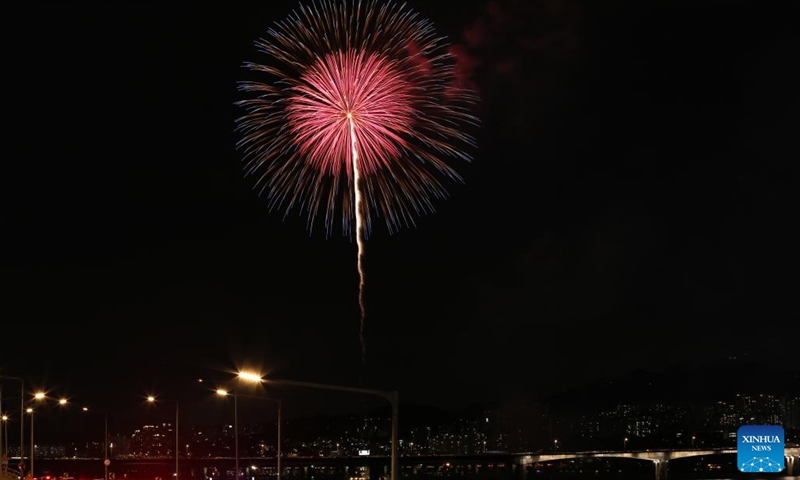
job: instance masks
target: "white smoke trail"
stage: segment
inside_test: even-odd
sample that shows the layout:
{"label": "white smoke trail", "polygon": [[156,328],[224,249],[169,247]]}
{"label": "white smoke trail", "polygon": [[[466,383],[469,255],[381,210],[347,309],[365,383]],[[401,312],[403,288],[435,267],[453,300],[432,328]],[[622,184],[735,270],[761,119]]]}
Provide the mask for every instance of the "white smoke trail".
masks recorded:
{"label": "white smoke trail", "polygon": [[360,324],[359,337],[361,349],[362,368],[366,360],[365,317],[365,307],[363,294],[365,283],[365,277],[363,268],[364,246],[363,230],[362,205],[362,196],[360,180],[360,174],[358,166],[358,154],[356,146],[356,139],[354,122],[351,113],[348,111],[347,116],[349,122],[352,154],[352,161],[354,176],[355,210],[356,228],[356,237],[358,250],[357,263],[357,267],[359,275],[359,290]]}

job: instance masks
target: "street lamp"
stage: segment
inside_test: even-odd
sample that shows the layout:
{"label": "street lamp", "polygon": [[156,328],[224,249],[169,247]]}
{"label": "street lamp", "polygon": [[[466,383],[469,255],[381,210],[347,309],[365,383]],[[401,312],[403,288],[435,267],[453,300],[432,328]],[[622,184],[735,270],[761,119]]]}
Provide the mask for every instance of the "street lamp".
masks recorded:
{"label": "street lamp", "polygon": [[34,458],[34,423],[33,408],[28,407],[26,412],[30,414],[30,424],[31,444],[30,455],[29,459],[30,465],[30,473],[31,477],[33,476]]}
{"label": "street lamp", "polygon": [[[0,375],[0,379],[16,380],[20,382],[20,463],[24,465],[23,461],[24,455],[24,423],[25,407],[24,409],[25,393],[24,382],[23,378],[14,376]],[[7,444],[6,449],[7,451]]]}
{"label": "street lamp", "polygon": [[[0,423],[0,454],[4,454],[6,462],[7,460],[7,438],[6,441],[6,450],[3,449],[3,433],[2,429],[3,427],[3,423]],[[0,412],[2,412],[2,383],[0,383]],[[7,419],[6,414],[2,414],[2,422],[5,422]]]}
{"label": "street lamp", "polygon": [[[175,480],[178,480],[179,476],[179,453],[180,449],[179,438],[179,404],[178,400],[165,400],[161,399],[158,401],[163,401],[170,402],[174,403],[176,407],[175,410],[175,475],[174,473]],[[150,403],[155,403],[157,399],[153,396],[148,396],[146,400]]]}
{"label": "street lamp", "polygon": [[[32,477],[34,476],[34,459],[35,455],[34,432],[34,411],[32,407],[28,407],[26,411],[30,414],[30,454],[29,458],[30,462],[30,468],[29,472]],[[43,401],[46,397],[45,392],[36,392],[33,397],[35,401]],[[66,403],[65,399],[59,400],[59,404]]]}
{"label": "street lamp", "polygon": [[276,458],[277,480],[281,480],[281,447],[282,439],[281,435],[282,415],[282,400],[268,397],[238,394],[235,390],[231,392],[223,388],[216,389],[216,394],[220,396],[233,396],[234,400],[234,432],[235,454],[235,465],[236,477],[238,480],[239,472],[239,456],[238,427],[238,397],[240,396],[248,398],[252,398],[272,401],[277,404],[277,447]]}
{"label": "street lamp", "polygon": [[[34,460],[35,454],[34,431],[34,410],[32,407],[28,407],[26,412],[30,414],[30,468],[29,472],[32,478],[34,475]],[[33,397],[35,401],[40,402],[46,400],[46,394],[43,392],[36,392]],[[67,404],[68,402],[66,398],[62,398],[57,401],[58,405],[63,406]]]}
{"label": "street lamp", "polygon": [[[3,453],[7,459],[8,457],[8,424],[9,418],[6,414],[2,414],[2,421],[4,433],[5,451],[4,449]],[[3,433],[1,432],[0,432],[1,435]]]}
{"label": "street lamp", "polygon": [[693,435],[691,438],[691,447],[694,448],[695,448],[695,443],[696,437]]}
{"label": "street lamp", "polygon": [[627,443],[629,439],[627,438],[629,437],[625,437],[624,439],[623,446],[623,450],[626,451],[627,449]]}
{"label": "street lamp", "polygon": [[[234,444],[235,466],[235,474],[234,479],[238,480],[239,472],[239,458],[238,435],[238,396],[235,392],[232,394],[234,401]],[[221,388],[216,390],[217,395],[225,396],[231,395],[227,390]]]}
{"label": "street lamp", "polygon": [[[282,476],[282,399],[269,399],[277,402],[277,439],[276,462],[276,466],[277,472],[276,479],[281,480]],[[244,371],[237,374],[238,378],[247,382],[260,384],[263,381],[261,375],[251,372]],[[256,397],[259,398],[269,398],[267,397]]]}
{"label": "street lamp", "polygon": [[[104,458],[103,462],[104,466],[104,480],[108,480],[108,466],[110,462],[108,454],[108,416],[107,412],[104,412],[104,443],[103,441],[104,449]],[[89,407],[83,407],[81,411],[89,412]]]}
{"label": "street lamp", "polygon": [[240,372],[238,376],[242,379],[255,382],[268,384],[290,386],[321,389],[372,395],[382,397],[390,402],[392,411],[391,430],[391,480],[399,480],[398,434],[399,401],[398,400],[398,391],[384,391],[368,389],[300,381],[276,379],[267,379],[258,374],[251,372]]}
{"label": "street lamp", "polygon": [[553,444],[554,442],[554,452],[557,451],[558,447],[558,439],[554,439]]}

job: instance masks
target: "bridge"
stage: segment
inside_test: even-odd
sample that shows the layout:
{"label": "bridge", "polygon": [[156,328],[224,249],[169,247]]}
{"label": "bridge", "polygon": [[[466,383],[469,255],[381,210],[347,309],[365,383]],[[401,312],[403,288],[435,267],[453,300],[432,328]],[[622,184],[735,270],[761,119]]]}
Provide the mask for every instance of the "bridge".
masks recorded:
{"label": "bridge", "polygon": [[[612,459],[630,459],[651,463],[654,467],[654,480],[667,480],[669,462],[678,459],[730,454],[736,454],[736,450],[727,448],[710,449],[617,451],[598,451],[543,453],[492,453],[472,455],[413,455],[400,457],[401,476],[413,476],[428,469],[459,468],[471,471],[492,469],[494,479],[528,480],[529,474],[542,464],[605,458]],[[310,478],[307,474],[323,468],[328,473],[335,472],[342,478],[362,476],[364,471],[370,480],[378,480],[389,477],[389,456],[371,456],[351,457],[283,457],[281,471],[290,478]],[[114,458],[110,468],[121,478],[151,480],[156,477],[168,478],[169,472],[173,472],[174,460],[170,458],[149,458],[127,459]],[[101,458],[65,459],[41,459],[36,460],[38,474],[45,472],[84,472],[86,478],[101,478],[103,469]],[[235,478],[234,471],[235,459],[227,458],[181,458],[181,475],[190,478],[203,478],[202,472],[209,467],[224,472],[222,478]],[[800,475],[800,447],[791,446],[784,449],[786,468],[783,475],[790,476]],[[239,459],[242,465],[256,465],[271,473],[257,478],[267,478],[274,475],[276,463],[274,457],[244,457]],[[21,472],[4,467],[0,473],[0,480],[20,480]]]}
{"label": "bridge", "polygon": [[[663,450],[621,451],[597,451],[550,454],[517,454],[516,463],[522,467],[528,467],[537,463],[546,462],[577,460],[592,458],[611,458],[622,459],[627,458],[653,462],[655,469],[655,480],[663,480],[667,479],[668,464],[670,460],[693,457],[700,457],[724,454],[737,454],[737,449],[720,449]],[[800,447],[788,447],[784,449],[785,463],[785,472],[787,476],[800,475]]]}

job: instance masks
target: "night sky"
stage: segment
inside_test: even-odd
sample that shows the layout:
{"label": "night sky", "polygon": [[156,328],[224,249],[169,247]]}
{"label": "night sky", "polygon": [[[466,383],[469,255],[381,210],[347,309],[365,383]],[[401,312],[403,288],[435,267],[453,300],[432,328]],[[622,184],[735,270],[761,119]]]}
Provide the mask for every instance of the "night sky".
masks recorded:
{"label": "night sky", "polygon": [[[303,216],[274,214],[254,191],[235,146],[236,82],[247,78],[242,62],[259,59],[252,42],[296,6],[296,2],[34,3],[16,4],[4,25],[4,147],[0,218],[3,233],[0,373],[24,376],[29,383],[96,404],[117,405],[151,392],[189,400],[197,378],[230,378],[230,371],[249,366],[279,378],[398,390],[404,401],[445,406],[546,395],[635,370],[713,364],[734,356],[780,365],[797,359],[800,317],[797,299],[797,204],[798,119],[797,29],[787,1],[520,1],[466,2],[454,12],[440,2],[411,2],[452,43],[482,100],[474,110],[481,120],[473,162],[457,167],[466,183],[448,185],[451,198],[436,205],[438,212],[391,236],[380,222],[366,244],[367,367],[361,369],[355,243],[338,233],[307,232]],[[306,391],[307,413],[354,399]]]}

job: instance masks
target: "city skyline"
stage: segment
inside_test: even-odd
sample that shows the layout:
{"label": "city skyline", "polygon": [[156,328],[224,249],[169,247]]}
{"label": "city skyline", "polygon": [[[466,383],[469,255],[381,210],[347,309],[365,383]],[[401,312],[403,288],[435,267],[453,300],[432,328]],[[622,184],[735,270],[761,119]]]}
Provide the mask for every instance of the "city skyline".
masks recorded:
{"label": "city skyline", "polygon": [[[682,448],[715,448],[736,445],[736,432],[743,422],[783,426],[789,446],[800,443],[800,395],[775,395],[761,393],[728,395],[715,400],[689,404],[677,402],[623,403],[605,409],[565,412],[538,403],[474,408],[457,412],[431,411],[417,407],[407,411],[405,426],[400,433],[400,450],[401,454],[436,455],[473,455],[490,452],[519,453],[552,449],[556,440],[564,451],[582,451],[600,449],[616,450],[620,439],[624,439],[623,449]],[[363,415],[318,416],[293,419],[283,427],[290,433],[283,439],[284,454],[306,456],[358,456],[360,451],[371,450],[373,455],[388,455],[389,417],[387,411],[376,411]],[[174,458],[174,423],[164,421],[114,429],[109,435],[112,448],[108,458]],[[207,420],[201,424],[191,424],[181,429],[182,445],[186,444],[186,457],[209,458],[233,456],[234,426],[230,423],[214,423]],[[77,457],[81,458],[102,457],[103,443],[82,432],[70,432],[57,439],[51,438],[36,444],[39,458]],[[275,423],[274,419],[240,425],[240,455],[244,458],[275,457]],[[18,452],[18,444],[12,442],[10,453]],[[79,433],[85,438],[76,440]]]}
{"label": "city skyline", "polygon": [[[185,399],[207,396],[207,407],[229,416],[231,407],[198,386],[198,379],[226,385],[244,368],[266,377],[398,391],[401,403],[453,408],[530,398],[542,400],[634,372],[707,367],[743,358],[769,370],[796,362],[800,323],[794,288],[798,259],[792,220],[797,202],[796,76],[790,68],[797,33],[784,2],[622,1],[604,5],[581,0],[470,0],[456,10],[439,3],[410,5],[450,42],[462,76],[478,93],[475,159],[459,170],[465,182],[448,187],[449,197],[435,203],[436,212],[391,235],[377,222],[365,250],[365,354],[362,360],[356,243],[340,235],[306,231],[306,217],[270,212],[268,201],[257,194],[236,149],[237,83],[248,78],[243,63],[257,56],[253,42],[298,6],[294,0],[213,4],[111,4],[35,2],[17,5],[10,34],[7,149],[0,216],[4,239],[0,374],[25,378],[31,392],[41,387],[91,407],[170,416],[170,405],[143,406],[144,395]],[[362,413],[386,406],[384,399],[347,394],[265,387],[264,394],[286,399],[287,415]],[[15,396],[15,382],[3,382],[4,396]]]}
{"label": "city skyline", "polygon": [[[629,395],[632,390],[642,388],[641,378],[618,379],[615,393],[622,403],[611,403],[596,386],[573,396],[595,396],[595,402],[581,406],[531,401],[508,402],[500,405],[473,405],[465,409],[451,411],[416,405],[401,405],[402,419],[397,452],[405,461],[406,476],[410,457],[436,468],[473,469],[473,462],[503,465],[524,454],[524,462],[564,471],[592,468],[597,452],[614,452],[617,456],[646,454],[645,463],[620,464],[603,460],[595,470],[620,473],[622,467],[647,472],[648,458],[694,455],[707,457],[677,463],[674,472],[730,470],[739,468],[728,458],[738,443],[741,425],[779,425],[789,453],[800,450],[800,393],[797,389],[800,370],[769,371],[760,378],[773,389],[751,384],[730,388],[731,382],[721,381],[731,393],[721,395],[717,390],[694,389],[694,396],[653,397]],[[86,478],[100,469],[103,457],[106,465],[123,476],[163,475],[165,460],[178,471],[226,477],[234,461],[256,476],[275,475],[274,462],[285,459],[283,471],[292,477],[299,462],[320,473],[337,473],[365,463],[370,457],[384,463],[390,456],[391,409],[386,407],[362,414],[301,416],[288,419],[262,412],[258,420],[230,424],[230,403],[224,405],[223,423],[206,411],[201,421],[183,418],[177,431],[178,401],[186,413],[204,399],[195,397],[195,401],[149,397],[144,401],[151,406],[173,401],[175,410],[155,412],[146,423],[115,421],[109,430],[107,412],[102,412],[106,422],[105,433],[108,444],[103,443],[96,416],[70,425],[63,413],[71,405],[66,399],[50,396],[53,411],[45,411],[40,403],[34,410],[40,435],[35,443],[31,429],[29,463],[37,462],[39,477],[48,480],[60,471],[60,476]],[[647,384],[675,392],[675,376],[650,376]],[[707,370],[681,376],[684,384],[696,384],[711,372]],[[6,437],[5,446],[13,463],[18,447]],[[49,396],[36,393],[34,402],[47,402]],[[752,378],[745,364],[736,373]],[[794,472],[794,457],[788,458],[789,472]],[[577,464],[569,458],[576,453],[582,458]],[[776,377],[786,384],[777,389]],[[180,456],[176,456],[175,445],[180,445]],[[371,467],[386,470],[377,462]]]}
{"label": "city skyline", "polygon": [[[686,420],[698,435],[712,424],[734,430],[742,424],[762,423],[783,425],[791,438],[800,433],[800,369],[766,371],[756,365],[734,362],[726,369],[713,368],[690,371],[640,372],[604,381],[569,393],[548,398],[527,397],[482,404],[476,403],[463,407],[444,408],[401,401],[400,431],[404,436],[423,425],[447,429],[465,420],[474,421],[490,415],[504,416],[507,428],[530,437],[553,436],[553,417],[560,423],[568,424],[578,419],[579,428],[572,426],[573,434],[583,435],[589,420],[608,423],[610,418],[642,426],[630,412],[641,411],[645,416],[653,408],[671,408],[670,412],[693,416],[694,420]],[[172,425],[176,418],[175,401],[180,402],[183,428],[232,426],[236,413],[242,433],[254,425],[266,425],[274,438],[277,420],[276,399],[280,398],[284,410],[283,421],[287,438],[303,437],[306,442],[333,429],[347,430],[342,424],[370,418],[382,425],[383,435],[388,434],[390,407],[379,402],[359,404],[360,408],[329,414],[309,400],[308,390],[284,397],[267,396],[266,391],[253,396],[240,391],[235,408],[231,398],[221,398],[207,380],[182,396],[171,399],[160,395],[153,403],[143,396],[133,408],[126,401],[102,411],[85,408],[80,395],[67,395],[53,391],[34,397],[35,390],[28,391],[26,404],[34,407],[37,420],[37,438],[46,441],[78,435],[91,438],[101,434],[103,419],[112,435],[140,425]],[[5,379],[3,393],[3,409],[8,416],[14,446],[19,418],[19,401]],[[757,384],[736,384],[728,378],[752,378],[758,375],[762,382]],[[698,416],[715,415],[728,420],[702,424]],[[642,437],[631,427],[624,427],[633,444]],[[650,419],[647,428],[652,432],[658,422]],[[565,441],[569,436],[563,431],[555,435]],[[740,403],[747,398],[753,398],[753,406]],[[782,406],[770,403],[773,399],[788,403]],[[687,390],[680,387],[687,384],[696,386]],[[544,423],[536,417],[551,419]],[[750,411],[753,415],[748,417],[742,413]],[[496,437],[488,445],[496,443]]]}

